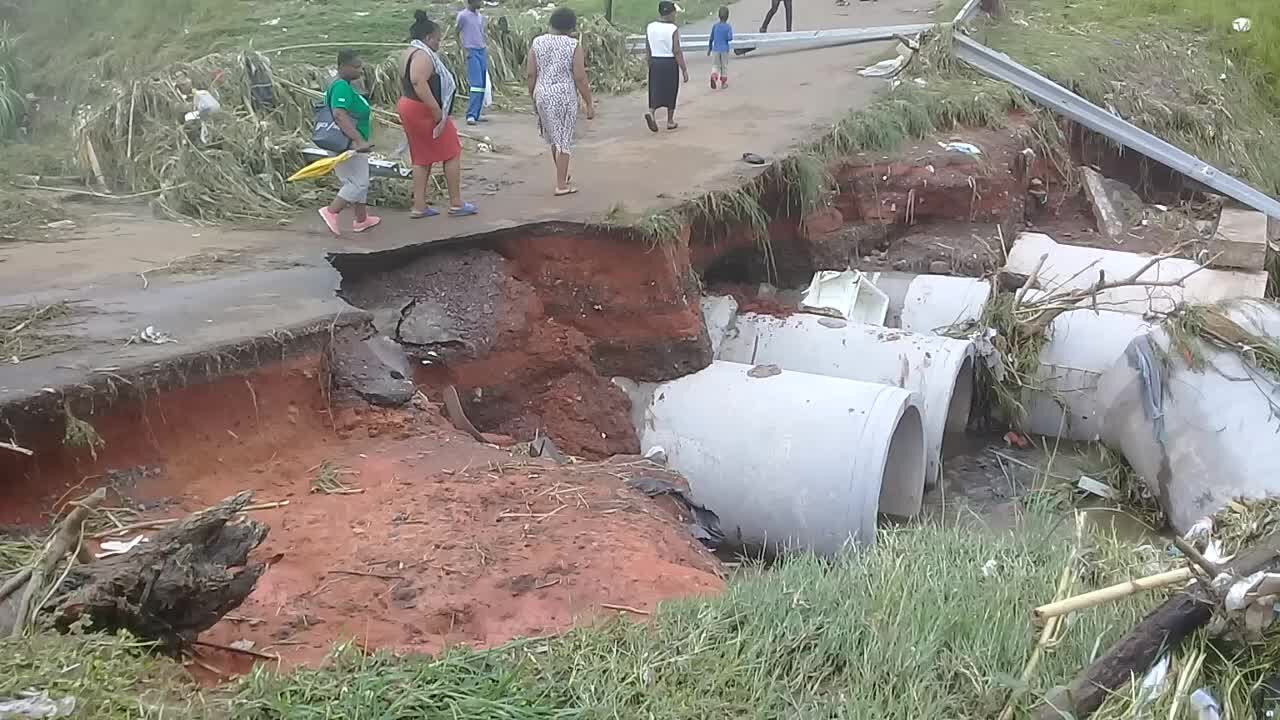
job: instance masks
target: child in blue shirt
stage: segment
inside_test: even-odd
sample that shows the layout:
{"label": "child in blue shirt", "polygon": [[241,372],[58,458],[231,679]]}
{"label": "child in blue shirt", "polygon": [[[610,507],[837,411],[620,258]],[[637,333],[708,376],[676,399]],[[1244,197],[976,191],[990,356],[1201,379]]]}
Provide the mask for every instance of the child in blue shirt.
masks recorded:
{"label": "child in blue shirt", "polygon": [[714,62],[710,80],[712,90],[717,89],[717,82],[721,89],[726,88],[728,80],[727,65],[731,42],[733,38],[733,29],[728,22],[729,16],[729,10],[727,6],[721,6],[718,13],[719,21],[712,28],[709,42],[708,55],[714,55]]}

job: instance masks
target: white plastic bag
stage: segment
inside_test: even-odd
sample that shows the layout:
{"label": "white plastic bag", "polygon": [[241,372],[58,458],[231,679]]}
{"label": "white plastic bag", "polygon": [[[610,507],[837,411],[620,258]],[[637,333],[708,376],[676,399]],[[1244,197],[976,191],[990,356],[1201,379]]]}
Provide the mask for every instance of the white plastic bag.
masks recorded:
{"label": "white plastic bag", "polygon": [[492,92],[493,82],[490,74],[486,70],[486,81],[483,102],[483,107],[490,107],[493,102]]}

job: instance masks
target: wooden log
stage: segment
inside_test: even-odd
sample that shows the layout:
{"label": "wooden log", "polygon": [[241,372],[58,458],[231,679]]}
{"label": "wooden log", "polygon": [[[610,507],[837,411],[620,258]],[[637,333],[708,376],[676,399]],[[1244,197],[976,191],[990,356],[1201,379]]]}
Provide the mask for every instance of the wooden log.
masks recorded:
{"label": "wooden log", "polygon": [[[1061,720],[1068,717],[1083,720],[1091,715],[1112,694],[1118,691],[1134,678],[1142,676],[1163,652],[1172,652],[1190,635],[1210,621],[1215,602],[1203,585],[1198,583],[1168,600],[1152,612],[1100,657],[1081,672],[1067,687],[1050,694],[1035,715],[1036,720]],[[1280,531],[1266,537],[1251,549],[1240,554],[1225,570],[1244,577],[1272,565],[1280,552]]]}
{"label": "wooden log", "polygon": [[248,554],[266,538],[268,526],[240,515],[253,497],[248,490],[165,528],[149,541],[122,555],[106,558],[88,566],[73,569],[53,604],[55,625],[63,630],[87,614],[97,628],[126,629],[141,638],[158,641],[165,649],[176,650],[190,642],[243,602],[268,566],[248,561]]}

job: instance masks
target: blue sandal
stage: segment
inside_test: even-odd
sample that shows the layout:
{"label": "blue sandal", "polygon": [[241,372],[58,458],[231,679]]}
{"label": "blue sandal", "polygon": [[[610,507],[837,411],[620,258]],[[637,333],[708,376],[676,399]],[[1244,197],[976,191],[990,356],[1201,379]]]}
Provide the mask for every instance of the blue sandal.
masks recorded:
{"label": "blue sandal", "polygon": [[464,202],[463,206],[456,208],[450,208],[448,211],[449,216],[454,217],[461,217],[474,215],[478,213],[478,209],[472,202]]}
{"label": "blue sandal", "polygon": [[410,215],[411,219],[419,219],[438,216],[441,213],[433,207],[428,206],[424,211],[411,211]]}

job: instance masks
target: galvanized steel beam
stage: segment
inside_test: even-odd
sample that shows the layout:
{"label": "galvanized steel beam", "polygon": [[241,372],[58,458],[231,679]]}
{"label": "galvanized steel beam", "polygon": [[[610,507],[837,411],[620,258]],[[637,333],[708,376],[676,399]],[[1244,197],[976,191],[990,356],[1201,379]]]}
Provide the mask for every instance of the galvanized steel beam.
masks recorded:
{"label": "galvanized steel beam", "polygon": [[[744,33],[736,35],[730,46],[736,49],[771,48],[788,48],[797,46],[830,47],[891,40],[900,35],[907,36],[919,34],[935,27],[932,23],[893,26],[771,33]],[[680,40],[683,48],[705,47],[709,40],[709,34],[681,34]],[[628,49],[633,52],[643,51],[645,46],[645,36],[633,35],[627,38]]]}
{"label": "galvanized steel beam", "polygon": [[1006,55],[992,50],[961,34],[955,34],[954,39],[955,52],[960,59],[987,75],[1014,85],[1034,100],[1074,121],[1271,217],[1280,220],[1280,202],[1263,192],[1206,163],[1165,141],[1108,112],[1013,60]]}

